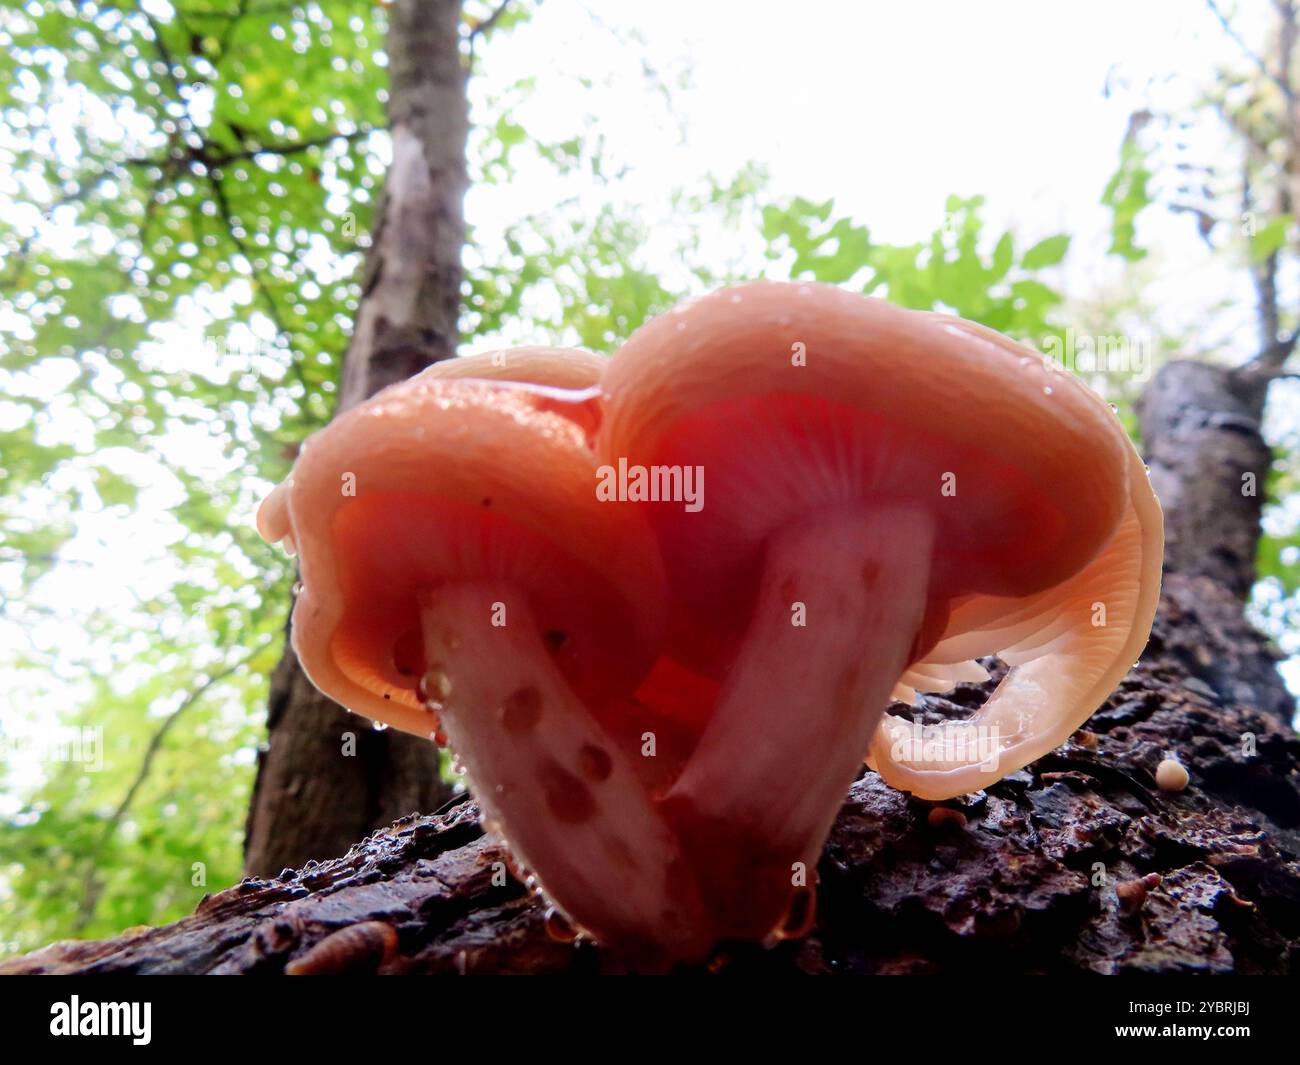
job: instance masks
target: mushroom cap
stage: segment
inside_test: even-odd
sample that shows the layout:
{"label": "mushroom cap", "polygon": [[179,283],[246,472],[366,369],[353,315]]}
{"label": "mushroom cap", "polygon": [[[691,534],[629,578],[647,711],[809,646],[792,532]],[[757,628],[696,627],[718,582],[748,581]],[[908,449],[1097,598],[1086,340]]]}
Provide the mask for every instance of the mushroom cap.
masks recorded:
{"label": "mushroom cap", "polygon": [[438,361],[414,376],[411,380],[465,378],[521,382],[572,390],[583,390],[597,386],[608,359],[582,349],[541,346],[523,346],[515,348],[494,350]]}
{"label": "mushroom cap", "polygon": [[433,364],[411,379],[417,381],[431,379],[473,379],[517,382],[535,385],[534,402],[539,410],[550,410],[561,414],[582,427],[590,445],[603,415],[603,398],[598,386],[608,359],[585,350],[540,346],[526,346],[516,348],[495,350],[443,360]]}
{"label": "mushroom cap", "polygon": [[426,373],[389,388],[342,415],[309,440],[288,479],[262,504],[257,527],[269,541],[291,538],[301,554],[301,590],[293,614],[293,642],[306,673],[320,689],[350,709],[426,737],[432,728],[417,687],[424,668],[418,596],[447,581],[506,579],[527,592],[532,612],[565,677],[579,696],[596,700],[631,691],[653,664],[664,614],[662,573],[652,540],[634,508],[609,507],[596,501],[593,457],[581,424],[556,411],[570,394],[576,406],[587,402],[583,395],[543,386]]}
{"label": "mushroom cap", "polygon": [[[914,702],[915,690],[944,691],[961,679],[984,679],[969,672],[975,658],[996,653],[1012,667],[982,707],[918,759],[915,727],[899,717],[885,717],[867,760],[892,786],[935,801],[978,790],[1039,758],[1068,739],[1105,700],[1144,650],[1158,605],[1163,555],[1163,514],[1140,457],[1131,444],[1126,448],[1125,509],[1117,530],[1103,549],[1079,574],[1043,592],[1019,597],[971,595],[952,603],[946,629],[935,646],[902,677],[895,697]],[[979,324],[944,318],[945,323],[1022,357],[1034,353]],[[1071,376],[1057,373],[1058,380],[1109,413],[1106,403]],[[996,758],[986,761],[982,755],[996,746]]]}
{"label": "mushroom cap", "polygon": [[773,530],[824,508],[862,499],[911,500],[926,506],[937,525],[929,591],[931,603],[917,657],[942,637],[949,603],[968,595],[1027,597],[1058,585],[1081,571],[1112,538],[1126,509],[1130,444],[1112,412],[1075,379],[1048,366],[1042,357],[946,316],[910,311],[826,285],[758,282],[727,289],[684,304],[640,328],[614,357],[602,380],[608,401],[597,450],[639,465],[699,465],[706,475],[705,503],[696,514],[670,502],[645,505],[665,556],[674,610],[672,651],[694,668],[719,675],[733,658],[750,613],[766,540]]}

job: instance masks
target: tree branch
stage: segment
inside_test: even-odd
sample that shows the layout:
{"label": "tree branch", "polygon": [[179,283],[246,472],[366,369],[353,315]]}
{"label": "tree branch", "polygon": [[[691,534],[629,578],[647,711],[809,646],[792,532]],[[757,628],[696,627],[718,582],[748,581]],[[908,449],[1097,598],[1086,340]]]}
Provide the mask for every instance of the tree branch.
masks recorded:
{"label": "tree branch", "polygon": [[1276,85],[1290,104],[1295,102],[1294,91],[1288,80],[1269,69],[1266,60],[1253,50],[1228,19],[1215,0],[1207,0],[1207,5],[1227,35],[1234,41],[1265,77]]}
{"label": "tree branch", "polygon": [[218,211],[236,248],[248,263],[254,282],[266,305],[268,314],[280,335],[288,337],[289,332],[277,303],[271,293],[263,273],[257,267],[255,255],[237,233],[238,226],[225,191],[222,176],[212,172],[209,177]]}
{"label": "tree branch", "polygon": [[94,916],[103,887],[97,875],[98,861],[148,778],[155,760],[167,735],[182,716],[199,702],[205,694],[248,662],[259,648],[212,675],[203,683],[188,693],[176,709],[164,718],[149,740],[141,764],[126,793],[102,827],[99,838],[86,859],[87,867],[84,890],[73,927],[75,932],[82,931]]}
{"label": "tree branch", "polygon": [[126,160],[126,165],[135,167],[148,166],[157,166],[168,169],[185,162],[197,162],[210,169],[224,167],[235,162],[251,160],[263,155],[286,157],[298,154],[339,141],[350,143],[363,139],[375,131],[376,127],[367,125],[350,132],[333,131],[296,142],[258,144],[240,150],[218,153],[213,151],[214,145],[206,139],[201,147],[175,153],[163,159],[145,156],[135,157]]}
{"label": "tree branch", "polygon": [[486,36],[495,26],[507,11],[512,0],[501,0],[497,7],[488,16],[471,27],[468,37],[471,43],[478,38]]}

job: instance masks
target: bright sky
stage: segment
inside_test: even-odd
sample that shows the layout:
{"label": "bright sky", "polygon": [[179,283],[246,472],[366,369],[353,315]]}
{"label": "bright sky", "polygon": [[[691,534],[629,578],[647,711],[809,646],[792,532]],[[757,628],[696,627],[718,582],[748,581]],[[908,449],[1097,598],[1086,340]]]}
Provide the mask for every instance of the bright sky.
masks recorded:
{"label": "bright sky", "polygon": [[[1240,66],[1241,54],[1198,0],[1096,0],[1089,4],[912,0],[906,3],[763,0],[610,0],[588,8],[566,0],[547,0],[531,23],[481,49],[483,76],[473,88],[479,105],[518,78],[536,72],[539,89],[516,117],[540,137],[570,135],[580,115],[594,113],[614,156],[634,165],[625,193],[646,204],[644,217],[653,224],[671,189],[757,161],[770,172],[774,194],[836,199],[839,210],[868,223],[881,241],[917,240],[939,225],[947,194],[987,194],[986,217],[994,227],[1013,227],[1025,245],[1061,229],[1077,235],[1062,280],[1070,294],[1083,297],[1116,276],[1098,269],[1108,218],[1097,201],[1115,163],[1129,114],[1153,97],[1163,103],[1184,99],[1223,63]],[[51,597],[72,595],[89,609],[131,604],[129,593],[164,579],[155,562],[176,530],[165,514],[177,488],[162,482],[145,493],[140,510],[128,517],[92,516],[69,552],[93,565],[68,567],[43,590]],[[1189,222],[1152,211],[1139,239],[1157,249],[1158,280],[1149,291],[1169,328],[1203,319],[1205,305],[1230,293],[1240,311],[1205,338],[1205,348],[1245,355],[1254,349],[1249,290],[1241,273],[1211,259]],[[573,191],[540,176],[505,189],[473,189],[466,206],[481,235]],[[675,122],[648,90],[639,65],[642,56],[678,88],[672,95]],[[1239,24],[1247,39],[1259,40],[1267,4],[1252,0]],[[198,329],[175,337],[174,356],[200,358]],[[0,658],[21,638],[68,639],[68,634],[20,634],[0,628]],[[1194,134],[1192,150],[1213,150],[1212,133]],[[641,39],[617,46],[611,36],[632,31]],[[579,74],[595,80],[596,91],[581,88]],[[1300,668],[1294,668],[1293,687],[1300,692]]]}

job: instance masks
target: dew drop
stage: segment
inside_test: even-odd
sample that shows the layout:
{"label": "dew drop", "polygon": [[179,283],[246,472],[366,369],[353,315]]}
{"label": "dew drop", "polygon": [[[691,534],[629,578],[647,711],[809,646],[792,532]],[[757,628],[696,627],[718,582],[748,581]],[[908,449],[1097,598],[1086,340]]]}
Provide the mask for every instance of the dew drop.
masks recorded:
{"label": "dew drop", "polygon": [[1110,403],[1109,406],[1112,412],[1118,414],[1120,411],[1118,404],[1114,403]]}
{"label": "dew drop", "polygon": [[292,594],[295,598],[301,595],[304,589],[304,584],[300,579],[299,581],[295,581],[292,587]]}
{"label": "dew drop", "polygon": [[441,707],[451,695],[452,687],[450,679],[446,672],[445,667],[438,663],[434,663],[421,677],[417,687],[417,694],[426,707],[433,709]]}
{"label": "dew drop", "polygon": [[1042,390],[1045,395],[1053,395],[1053,390],[1051,386],[1044,386]]}
{"label": "dew drop", "polygon": [[561,911],[552,906],[546,913],[544,920],[544,924],[547,934],[552,940],[562,943],[573,943],[578,937],[577,931]]}
{"label": "dew drop", "polygon": [[372,721],[372,729],[377,732],[385,731],[390,727],[386,722],[376,721]]}

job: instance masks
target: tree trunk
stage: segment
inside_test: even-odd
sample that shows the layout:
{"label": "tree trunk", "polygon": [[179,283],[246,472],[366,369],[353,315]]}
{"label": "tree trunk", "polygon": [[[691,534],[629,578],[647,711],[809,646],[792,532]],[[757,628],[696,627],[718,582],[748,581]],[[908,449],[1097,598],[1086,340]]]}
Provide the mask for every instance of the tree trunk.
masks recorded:
{"label": "tree trunk", "polygon": [[[460,53],[460,0],[399,0],[390,7],[387,49],[391,75],[388,113],[394,155],[378,210],[353,336],[345,357],[339,407],[342,411],[437,361],[455,355],[458,337],[468,116],[465,69]],[[390,731],[378,732],[316,691],[305,677],[289,646],[271,680],[267,749],[261,757],[246,829],[246,870],[262,876],[343,853],[357,838],[407,812],[436,809],[446,798],[435,747],[420,739]]]}
{"label": "tree trunk", "polygon": [[1165,511],[1167,524],[1166,568],[1173,572],[1205,576],[1219,582],[1244,601],[1254,581],[1264,483],[1272,456],[1260,433],[1266,392],[1242,370],[1180,359],[1163,366],[1138,403],[1152,483]]}
{"label": "tree trunk", "polygon": [[[867,771],[852,787],[819,866],[819,914],[810,937],[769,950],[750,945],[728,950],[714,964],[738,971],[835,973],[990,972],[1288,973],[1300,959],[1300,741],[1289,723],[1291,702],[1274,667],[1277,655],[1241,614],[1258,532],[1258,499],[1232,489],[1245,471],[1263,473],[1267,452],[1258,436],[1258,417],[1243,416],[1239,394],[1249,374],[1177,362],[1157,376],[1147,390],[1142,415],[1155,478],[1167,496],[1171,553],[1161,609],[1143,660],[1074,740],[987,790],[944,805],[958,812],[931,819],[932,804],[910,798]],[[274,879],[251,879],[206,899],[189,919],[102,942],[58,944],[0,966],[0,972],[420,972],[581,972],[615,967],[592,946],[558,943],[547,934],[544,907],[515,880],[500,875],[505,857],[496,841],[482,835],[468,800],[447,814],[405,819],[357,844],[345,857]],[[963,684],[946,698],[922,697],[922,711],[931,720],[966,713],[991,687]],[[1183,792],[1163,792],[1155,785],[1155,766],[1171,752],[1190,769],[1191,785]]]}
{"label": "tree trunk", "polygon": [[[1272,455],[1261,434],[1269,374],[1257,361],[1236,369],[1180,359],[1163,366],[1139,400],[1140,423],[1152,481],[1166,516],[1165,571],[1189,579],[1171,584],[1184,600],[1190,593],[1209,610],[1202,624],[1236,625],[1253,584],[1264,489]],[[1253,661],[1235,659],[1230,662],[1215,658],[1208,647],[1187,649],[1196,666],[1193,673],[1231,701],[1251,705],[1290,721],[1295,712],[1295,700],[1286,689],[1271,657],[1263,653]]]}

